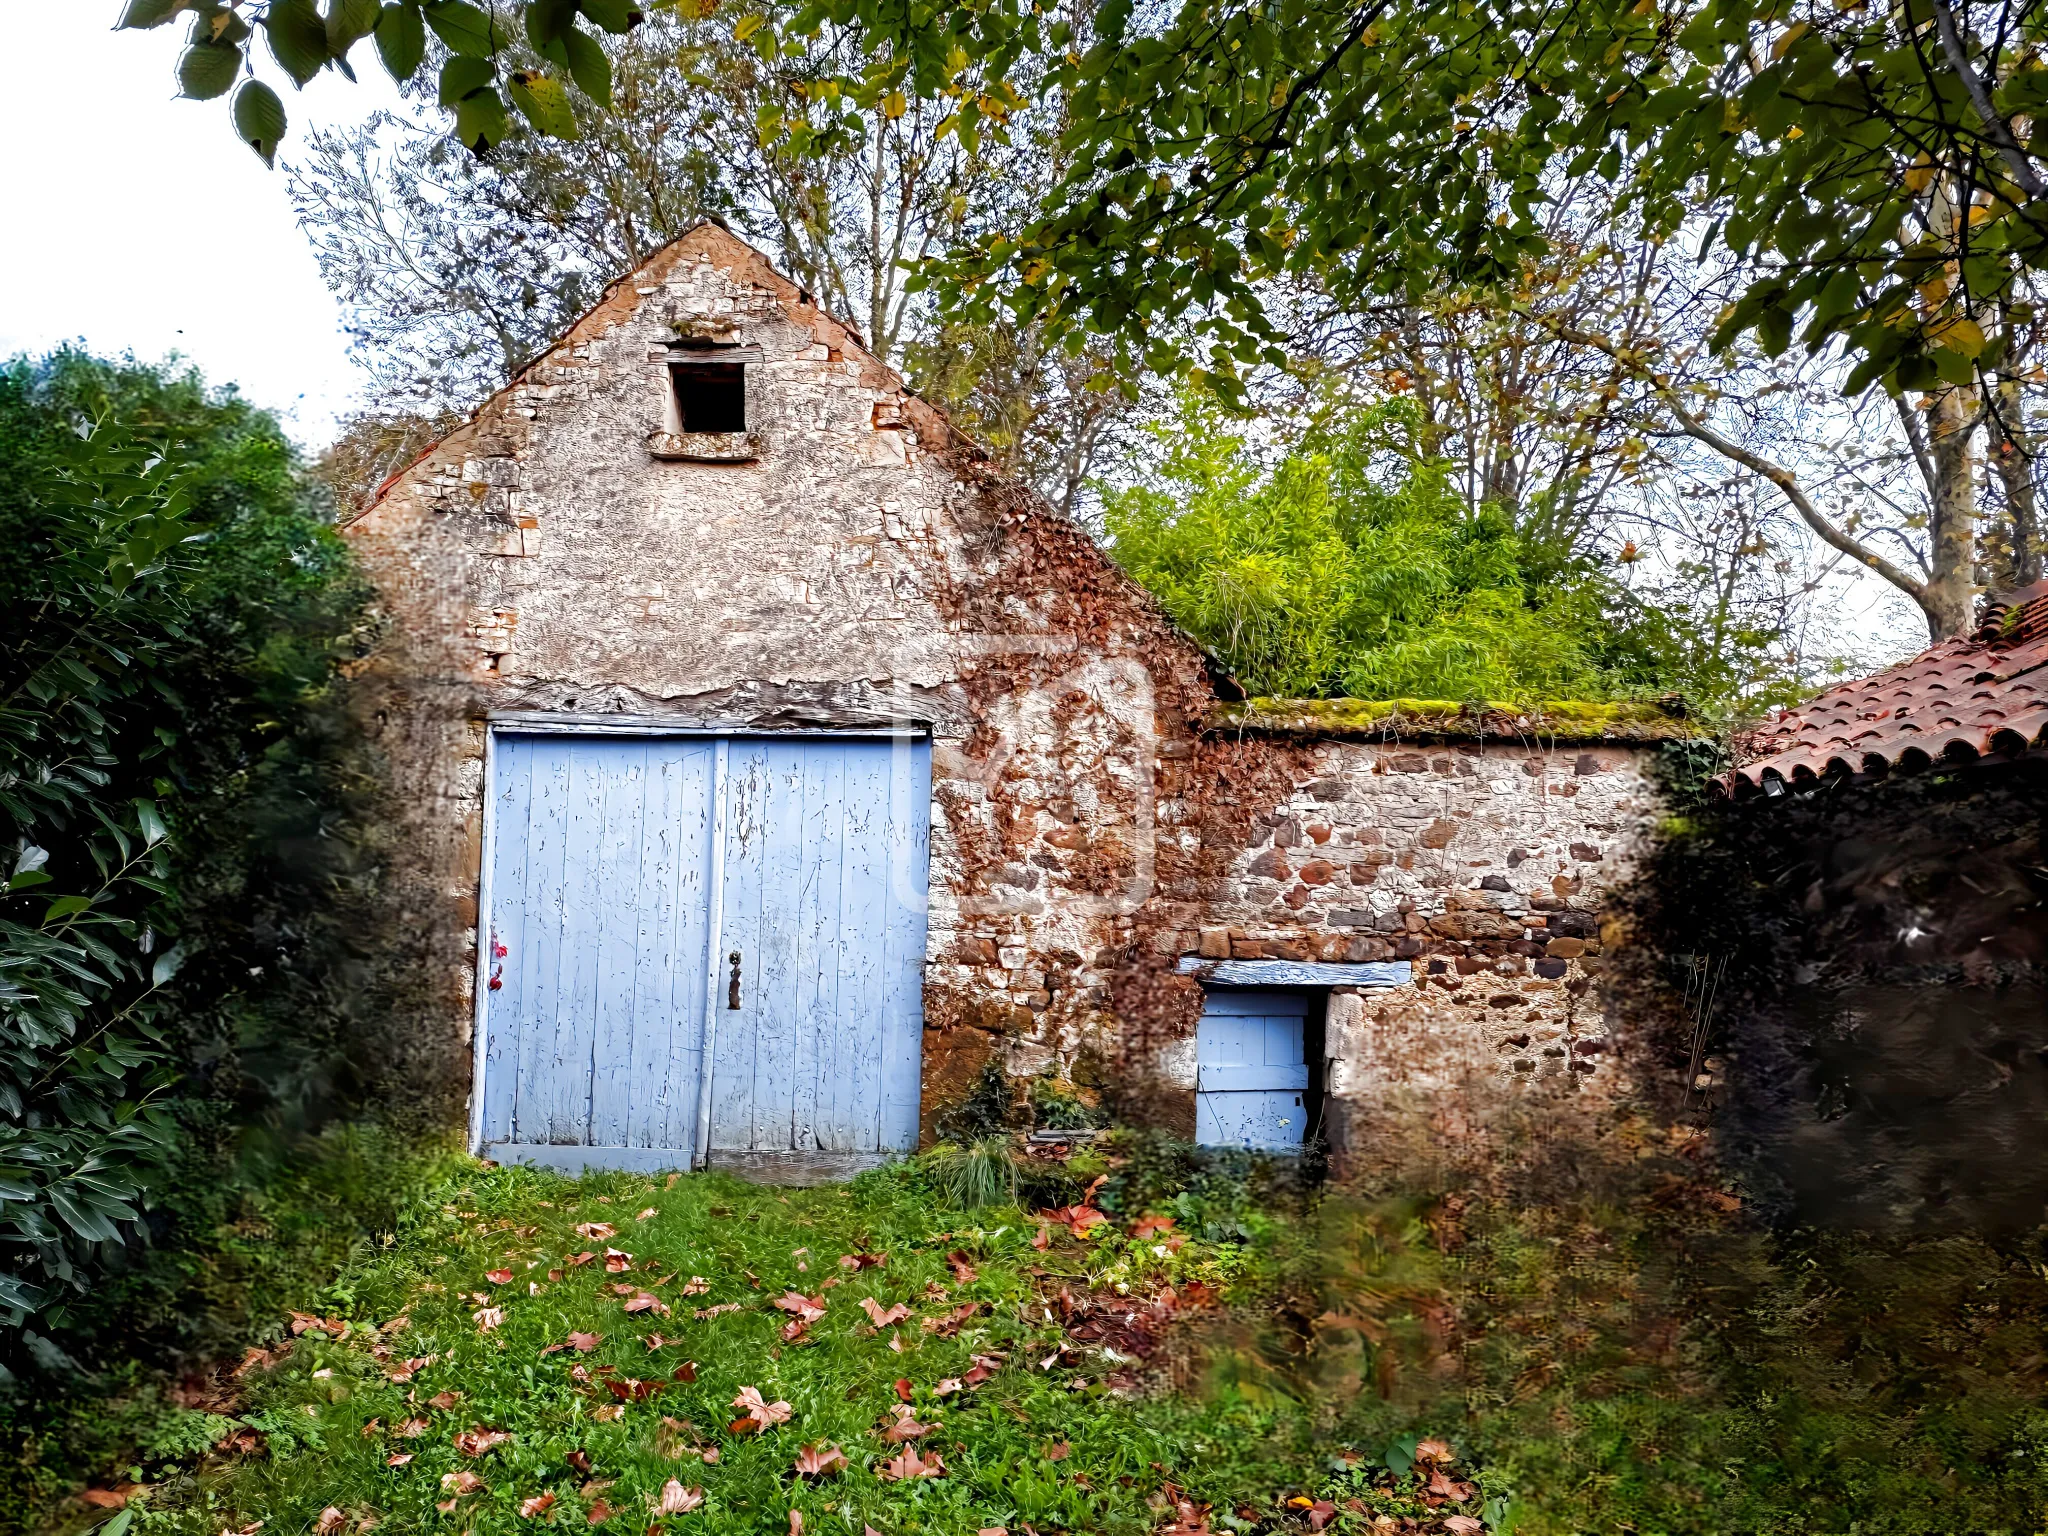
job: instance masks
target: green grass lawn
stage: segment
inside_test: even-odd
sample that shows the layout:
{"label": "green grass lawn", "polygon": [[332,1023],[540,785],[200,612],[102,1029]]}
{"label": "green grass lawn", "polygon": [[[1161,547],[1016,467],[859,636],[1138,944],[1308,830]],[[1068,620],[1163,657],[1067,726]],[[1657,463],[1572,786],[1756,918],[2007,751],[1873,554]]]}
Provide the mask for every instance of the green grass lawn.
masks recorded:
{"label": "green grass lawn", "polygon": [[134,1531],[210,1536],[260,1527],[263,1536],[367,1530],[492,1534],[553,1528],[665,1533],[810,1533],[1145,1532],[1284,1525],[1321,1530],[1337,1510],[1368,1528],[1477,1531],[1481,1504],[1424,1492],[1436,1468],[1316,1461],[1288,1403],[1202,1389],[1198,1364],[1174,1341],[1256,1280],[1256,1245],[1191,1239],[1156,1221],[1047,1223],[1013,1206],[951,1208],[912,1165],[843,1187],[776,1191],[717,1176],[557,1178],[521,1168],[480,1169],[424,1207],[384,1253],[346,1274],[278,1363],[245,1372],[246,1411],[214,1426],[232,1448],[135,1504]]}

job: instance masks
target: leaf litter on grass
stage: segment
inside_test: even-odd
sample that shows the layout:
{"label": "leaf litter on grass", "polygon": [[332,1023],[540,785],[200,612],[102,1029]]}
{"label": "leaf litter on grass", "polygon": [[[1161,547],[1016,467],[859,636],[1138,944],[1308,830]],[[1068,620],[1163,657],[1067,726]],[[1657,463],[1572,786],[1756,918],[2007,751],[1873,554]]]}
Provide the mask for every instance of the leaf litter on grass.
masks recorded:
{"label": "leaf litter on grass", "polygon": [[[1224,1259],[1200,1243],[1140,1246],[1084,1199],[1047,1219],[1043,1248],[1023,1213],[953,1212],[883,1176],[857,1189],[770,1193],[700,1174],[658,1185],[624,1175],[595,1175],[575,1184],[523,1168],[474,1173],[456,1199],[473,1215],[453,1243],[403,1244],[349,1279],[356,1306],[403,1323],[388,1337],[346,1318],[306,1315],[295,1354],[250,1374],[250,1395],[274,1414],[304,1414],[308,1436],[229,1470],[215,1491],[239,1518],[304,1529],[325,1507],[371,1511],[390,1529],[422,1527],[455,1510],[472,1536],[612,1522],[633,1511],[733,1536],[786,1513],[895,1533],[911,1520],[934,1532],[1099,1530],[1121,1536],[1207,1528],[1207,1499],[1257,1515],[1234,1531],[1311,1529],[1281,1501],[1267,1440],[1285,1415],[1232,1401],[1173,1398],[1149,1362],[1177,1321],[1225,1288]],[[814,1254],[838,1254],[830,1284],[889,1277],[882,1293],[840,1310],[798,1280]],[[633,1254],[578,1248],[616,1229],[588,1208],[602,1197],[640,1210]],[[677,1295],[743,1297],[670,1313],[654,1290],[675,1279]],[[664,1317],[660,1334],[602,1326],[636,1310]],[[550,1285],[525,1295],[499,1278],[546,1265]],[[908,1337],[891,1327],[915,1315],[892,1291],[930,1309]],[[644,1282],[614,1294],[623,1259]],[[699,1484],[676,1476],[677,1460],[703,1467]],[[483,1289],[498,1318],[480,1331]]]}

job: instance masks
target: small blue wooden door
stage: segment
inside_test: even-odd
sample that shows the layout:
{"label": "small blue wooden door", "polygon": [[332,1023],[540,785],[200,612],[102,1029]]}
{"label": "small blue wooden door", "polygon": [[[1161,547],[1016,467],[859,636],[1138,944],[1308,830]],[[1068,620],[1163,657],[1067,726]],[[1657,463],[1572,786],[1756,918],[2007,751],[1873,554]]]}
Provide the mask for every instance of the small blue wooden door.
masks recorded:
{"label": "small blue wooden door", "polygon": [[1207,992],[1198,1028],[1197,1143],[1277,1150],[1299,1146],[1305,1138],[1309,1069],[1303,1051],[1308,998],[1300,993],[1214,990]]}
{"label": "small blue wooden door", "polygon": [[705,1151],[878,1154],[913,1147],[917,1133],[930,751],[923,741],[502,733],[494,740],[477,1141],[489,1155],[569,1167],[679,1167],[701,1162]]}

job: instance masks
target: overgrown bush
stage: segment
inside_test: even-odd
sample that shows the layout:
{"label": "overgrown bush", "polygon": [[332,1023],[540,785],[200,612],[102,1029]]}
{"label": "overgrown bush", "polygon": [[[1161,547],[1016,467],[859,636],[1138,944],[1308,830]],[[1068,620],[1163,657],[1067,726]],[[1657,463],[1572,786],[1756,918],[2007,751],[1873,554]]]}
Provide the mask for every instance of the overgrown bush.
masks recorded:
{"label": "overgrown bush", "polygon": [[228,391],[209,391],[196,376],[65,353],[0,369],[0,853],[0,1288],[0,1369],[58,1371],[122,1358],[142,1344],[217,1347],[235,1327],[189,1289],[208,1264],[191,1256],[246,1216],[237,1201],[276,1176],[294,1142],[361,1097],[345,1046],[371,1006],[373,960],[364,931],[376,859],[364,840],[374,789],[337,690],[341,666],[360,649],[367,596],[275,421]]}
{"label": "overgrown bush", "polygon": [[1467,509],[1443,466],[1416,447],[1414,409],[1402,401],[1328,409],[1269,453],[1256,452],[1247,431],[1209,397],[1184,393],[1174,417],[1153,428],[1165,449],[1156,473],[1135,485],[1105,492],[1104,515],[1114,557],[1158,596],[1175,620],[1219,655],[1253,694],[1457,700],[1609,696],[1618,683],[1595,652],[1605,622],[1598,587],[1582,572],[1560,569],[1538,580],[1511,519],[1494,508]]}

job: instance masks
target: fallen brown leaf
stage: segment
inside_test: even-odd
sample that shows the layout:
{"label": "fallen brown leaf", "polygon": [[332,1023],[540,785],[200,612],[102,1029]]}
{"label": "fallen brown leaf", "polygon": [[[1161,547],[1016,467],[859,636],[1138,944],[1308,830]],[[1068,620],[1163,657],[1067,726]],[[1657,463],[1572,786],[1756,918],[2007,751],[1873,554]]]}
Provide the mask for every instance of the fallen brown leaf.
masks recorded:
{"label": "fallen brown leaf", "polygon": [[615,1235],[616,1227],[610,1223],[597,1222],[579,1224],[575,1229],[579,1236],[592,1241],[605,1239]]}
{"label": "fallen brown leaf", "polygon": [[525,1518],[551,1518],[551,1512],[557,1501],[557,1496],[550,1491],[524,1499],[520,1507],[520,1517]]}
{"label": "fallen brown leaf", "polygon": [[955,1277],[956,1283],[964,1285],[973,1283],[977,1277],[977,1272],[969,1257],[964,1251],[956,1250],[947,1254],[947,1261]]}
{"label": "fallen brown leaf", "polygon": [[486,1486],[475,1473],[465,1470],[444,1474],[441,1479],[441,1487],[443,1491],[460,1496],[483,1490]]}
{"label": "fallen brown leaf", "polygon": [[445,1389],[428,1399],[428,1406],[440,1411],[452,1410],[462,1399],[463,1393],[450,1389]]}
{"label": "fallen brown leaf", "polygon": [[341,1509],[330,1505],[323,1509],[317,1518],[313,1528],[316,1536],[333,1536],[344,1529],[347,1523],[347,1516]]}
{"label": "fallen brown leaf", "polygon": [[604,1523],[611,1518],[613,1511],[606,1501],[600,1498],[588,1505],[587,1524],[594,1526]]}
{"label": "fallen brown leaf", "polygon": [[898,1456],[876,1468],[876,1475],[884,1480],[895,1481],[910,1481],[943,1476],[945,1471],[941,1457],[935,1452],[927,1458],[920,1456],[916,1447],[907,1445]]}
{"label": "fallen brown leaf", "polygon": [[494,1285],[503,1285],[509,1283],[514,1277],[513,1271],[508,1268],[501,1268],[486,1272],[485,1278]]}
{"label": "fallen brown leaf", "polygon": [[764,1427],[789,1421],[793,1413],[792,1406],[786,1401],[767,1402],[756,1387],[749,1385],[741,1387],[738,1394],[732,1401],[733,1406],[741,1408],[758,1424]]}
{"label": "fallen brown leaf", "polygon": [[499,1445],[511,1440],[510,1434],[500,1430],[475,1427],[459,1432],[455,1437],[454,1442],[457,1449],[464,1454],[473,1457],[481,1457]]}
{"label": "fallen brown leaf", "polygon": [[704,1496],[701,1488],[685,1488],[677,1479],[669,1479],[664,1486],[655,1507],[655,1513],[659,1515],[687,1513],[699,1507],[703,1502]]}
{"label": "fallen brown leaf", "polygon": [[794,1471],[799,1475],[809,1477],[825,1477],[846,1469],[848,1462],[838,1446],[817,1446],[805,1445],[799,1452],[794,1461]]}
{"label": "fallen brown leaf", "polygon": [[861,1305],[877,1329],[887,1327],[909,1316],[911,1311],[908,1306],[902,1303],[897,1303],[885,1309],[872,1297],[862,1298]]}

